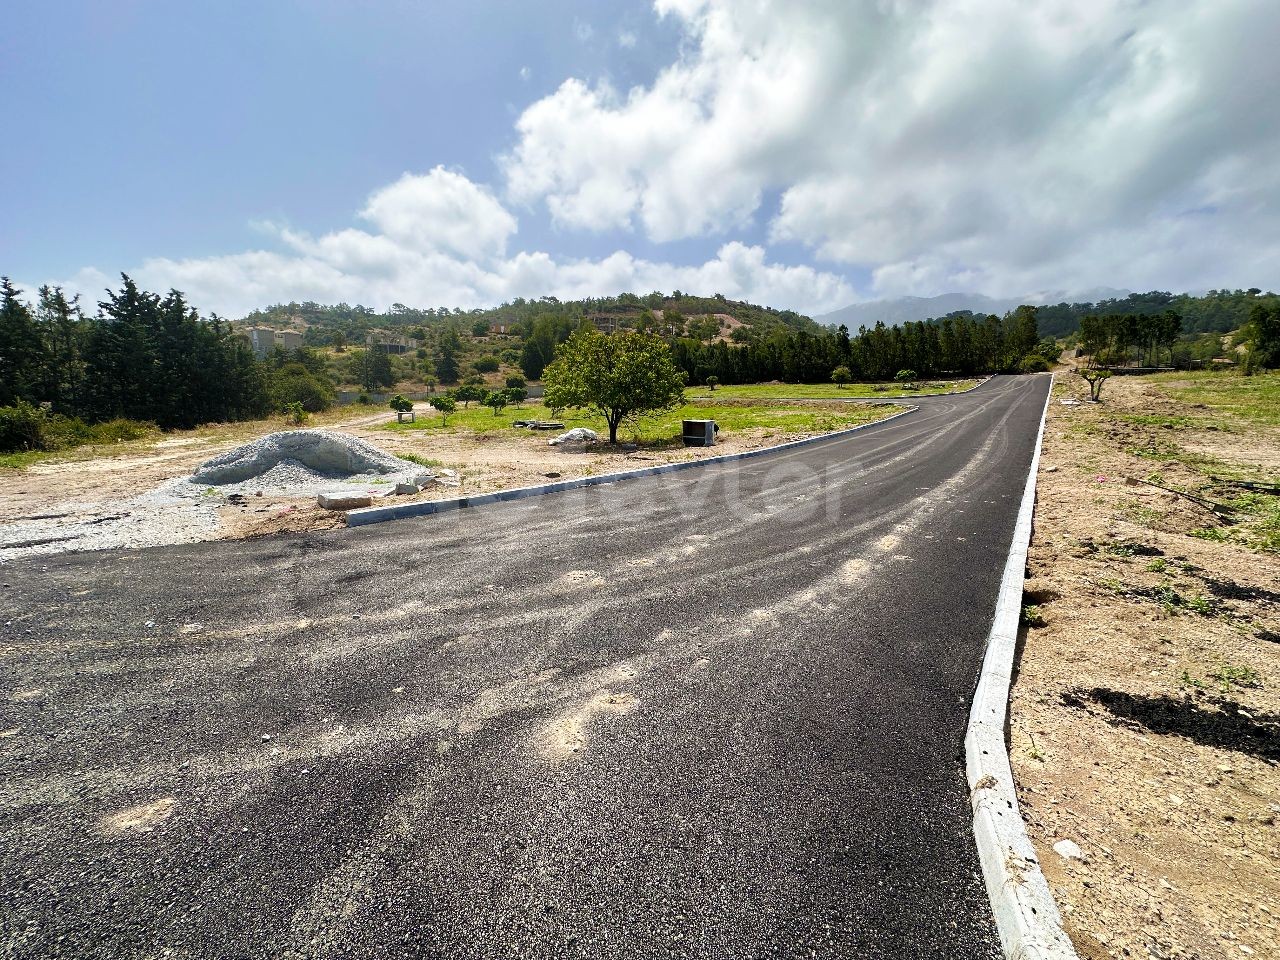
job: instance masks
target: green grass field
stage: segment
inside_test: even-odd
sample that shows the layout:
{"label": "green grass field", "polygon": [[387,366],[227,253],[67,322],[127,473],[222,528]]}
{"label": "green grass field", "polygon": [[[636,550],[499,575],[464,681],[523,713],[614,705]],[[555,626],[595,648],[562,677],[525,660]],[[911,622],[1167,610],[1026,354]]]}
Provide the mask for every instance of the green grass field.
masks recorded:
{"label": "green grass field", "polygon": [[[740,401],[732,404],[687,403],[670,412],[643,418],[637,424],[624,424],[619,431],[619,440],[649,445],[680,444],[683,419],[714,419],[720,424],[722,438],[737,430],[760,429],[799,433],[829,432],[885,418],[903,409],[894,405],[854,405],[838,410],[744,404]],[[391,431],[438,431],[467,430],[483,433],[511,430],[513,421],[519,419],[561,420],[567,429],[586,426],[607,438],[607,426],[602,418],[592,416],[584,411],[566,410],[562,417],[554,418],[550,409],[531,400],[518,407],[507,407],[496,416],[490,408],[473,405],[450,416],[446,427],[437,416],[421,417],[413,423],[388,422],[381,428]]]}
{"label": "green grass field", "polygon": [[1159,374],[1149,377],[1169,396],[1184,403],[1203,404],[1230,424],[1241,426],[1248,424],[1272,426],[1280,426],[1280,371],[1247,377],[1235,372],[1199,371]]}
{"label": "green grass field", "polygon": [[909,398],[915,394],[954,393],[970,389],[978,383],[977,379],[918,381],[919,390],[905,390],[898,383],[852,383],[842,388],[832,384],[754,384],[717,387],[714,393],[704,386],[686,388],[686,394],[690,399],[702,402],[713,399],[741,399],[764,400],[793,399],[832,399],[836,400]]}

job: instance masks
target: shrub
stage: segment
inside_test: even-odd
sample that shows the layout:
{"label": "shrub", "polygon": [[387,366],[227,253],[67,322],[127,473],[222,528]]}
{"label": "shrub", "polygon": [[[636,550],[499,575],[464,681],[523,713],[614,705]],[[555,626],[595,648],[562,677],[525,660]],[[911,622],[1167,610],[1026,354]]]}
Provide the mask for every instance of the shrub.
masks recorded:
{"label": "shrub", "polygon": [[328,382],[312,373],[300,363],[288,363],[273,374],[270,390],[273,403],[277,410],[286,411],[292,403],[300,403],[305,411],[314,413],[328,409],[333,403],[335,399],[333,388]]}
{"label": "shrub", "polygon": [[361,392],[357,398],[357,403],[363,405],[368,405],[372,402],[369,394],[365,392]]}
{"label": "shrub", "polygon": [[1029,354],[1022,359],[1019,365],[1020,372],[1024,374],[1030,374],[1043,372],[1047,372],[1050,368],[1048,361],[1042,356],[1038,354]]}
{"label": "shrub", "polygon": [[507,377],[505,384],[508,389],[524,389],[527,385],[525,378],[519,375],[514,374]]}
{"label": "shrub", "polygon": [[413,402],[409,400],[401,394],[396,394],[389,402],[390,409],[399,413],[410,412],[413,408]]}
{"label": "shrub", "polygon": [[918,376],[917,371],[910,369],[901,369],[895,375],[894,380],[901,383],[918,380]]}
{"label": "shrub", "polygon": [[301,402],[295,401],[286,405],[284,412],[289,422],[296,426],[300,426],[305,423],[309,415],[305,410]]}
{"label": "shrub", "polygon": [[432,397],[429,401],[430,405],[436,409],[441,415],[442,424],[447,425],[448,416],[452,414],[456,411],[456,401],[450,394],[445,394],[437,397]]}
{"label": "shrub", "polygon": [[20,399],[12,406],[0,407],[0,451],[7,452],[39,450],[45,449],[46,414],[42,410]]}
{"label": "shrub", "polygon": [[718,376],[712,375],[705,378],[705,382],[711,392],[713,392],[720,383]]}
{"label": "shrub", "polygon": [[493,415],[496,417],[499,413],[509,402],[509,397],[507,391],[492,391],[487,394],[484,400],[484,404],[493,409]]}
{"label": "shrub", "polygon": [[499,368],[499,362],[497,357],[490,356],[481,358],[475,361],[474,366],[477,372],[484,373],[497,372]]}

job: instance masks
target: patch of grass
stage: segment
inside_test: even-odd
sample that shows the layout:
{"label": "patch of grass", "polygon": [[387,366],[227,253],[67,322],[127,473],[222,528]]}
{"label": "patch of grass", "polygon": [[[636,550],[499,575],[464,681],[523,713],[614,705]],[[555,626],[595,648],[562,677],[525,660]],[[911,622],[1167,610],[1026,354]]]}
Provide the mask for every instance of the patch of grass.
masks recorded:
{"label": "patch of grass", "polygon": [[412,462],[424,467],[445,467],[445,462],[438,459],[425,457],[412,453],[398,453],[397,456],[401,459]]}
{"label": "patch of grass", "polygon": [[1146,568],[1148,572],[1157,573],[1161,573],[1165,572],[1168,566],[1167,561],[1162,558],[1158,558],[1151,561]]}
{"label": "patch of grass", "polygon": [[1223,693],[1229,693],[1232,687],[1247,688],[1258,688],[1262,686],[1259,674],[1249,666],[1237,666],[1229,664],[1223,664],[1210,674],[1208,678],[1217,682]]}
{"label": "patch of grass", "polygon": [[[893,405],[875,406],[852,405],[838,410],[798,407],[774,407],[739,403],[707,404],[688,403],[670,412],[643,418],[637,424],[624,426],[619,432],[619,440],[649,445],[679,445],[683,419],[714,419],[720,424],[722,439],[736,430],[763,429],[789,433],[824,433],[882,419],[902,409]],[[380,428],[391,431],[467,431],[485,433],[510,430],[516,419],[559,419],[567,428],[588,427],[607,437],[607,426],[602,418],[594,417],[584,411],[567,410],[559,417],[541,403],[528,403],[519,407],[508,407],[495,416],[491,409],[483,407],[458,410],[444,427],[439,417],[422,418],[412,423],[387,422]]]}
{"label": "patch of grass", "polygon": [[723,386],[711,391],[704,387],[691,387],[686,390],[690,400],[703,403],[724,399],[776,400],[783,399],[833,399],[837,400],[865,398],[887,399],[897,396],[910,396],[913,392],[932,393],[952,393],[970,389],[978,383],[978,379],[963,379],[919,382],[915,384],[916,392],[899,383],[851,383],[842,388],[832,384],[758,384]]}
{"label": "patch of grass", "polygon": [[1188,535],[1204,540],[1214,542],[1226,542],[1231,539],[1226,530],[1220,527],[1204,527],[1193,529],[1188,531]]}
{"label": "patch of grass", "polygon": [[1248,377],[1236,372],[1203,371],[1160,374],[1149,378],[1165,393],[1174,399],[1193,404],[1201,404],[1221,417],[1226,425],[1245,423],[1280,427],[1280,372],[1261,374]]}

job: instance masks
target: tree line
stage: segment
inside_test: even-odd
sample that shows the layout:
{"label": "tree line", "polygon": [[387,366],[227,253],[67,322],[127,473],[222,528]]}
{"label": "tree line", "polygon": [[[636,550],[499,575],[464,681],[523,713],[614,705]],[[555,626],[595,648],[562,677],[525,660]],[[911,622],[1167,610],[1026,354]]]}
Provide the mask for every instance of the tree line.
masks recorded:
{"label": "tree line", "polygon": [[1027,372],[1046,369],[1059,352],[1055,342],[1041,340],[1037,322],[1037,307],[1023,306],[1004,317],[965,315],[888,327],[882,323],[853,335],[843,326],[831,332],[777,331],[739,346],[718,342],[707,344],[687,338],[676,339],[672,345],[674,360],[693,383],[706,383],[710,376],[727,385],[773,380],[797,383],[828,382],[837,368],[845,368],[853,380],[883,381],[892,379],[900,370],[911,370],[924,377],[952,374],[963,376],[1003,372]]}
{"label": "tree line", "polygon": [[234,335],[230,325],[215,316],[205,321],[177,290],[163,296],[141,290],[125,275],[120,290],[109,292],[94,315],[86,314],[76,297],[68,298],[59,287],[42,286],[32,307],[7,277],[0,281],[0,406],[11,406],[19,401],[44,407],[57,414],[96,422],[120,418],[151,422],[163,428],[186,428],[202,423],[240,420],[265,414],[271,406],[266,372],[245,340]]}

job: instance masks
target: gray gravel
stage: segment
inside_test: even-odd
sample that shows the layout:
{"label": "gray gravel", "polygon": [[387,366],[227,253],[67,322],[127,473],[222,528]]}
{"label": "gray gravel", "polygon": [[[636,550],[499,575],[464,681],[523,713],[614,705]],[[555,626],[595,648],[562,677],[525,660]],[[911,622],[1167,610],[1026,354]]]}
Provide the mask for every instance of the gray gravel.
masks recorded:
{"label": "gray gravel", "polygon": [[5,692],[0,711],[0,955],[15,957],[713,957],[995,958],[1000,953],[973,846],[962,766],[964,724],[1049,378],[998,378],[966,396],[922,400],[919,412],[851,436],[754,460],[372,527],[264,539],[20,560],[2,569]]}
{"label": "gray gravel", "polygon": [[409,483],[425,474],[421,466],[391,455],[366,442],[345,434],[321,430],[298,430],[266,435],[204,462],[190,478],[178,478],[133,498],[76,503],[74,514],[0,525],[0,565],[20,557],[64,552],[173,545],[208,540],[219,528],[218,508],[232,494],[313,497],[320,493],[390,495],[398,483]]}

